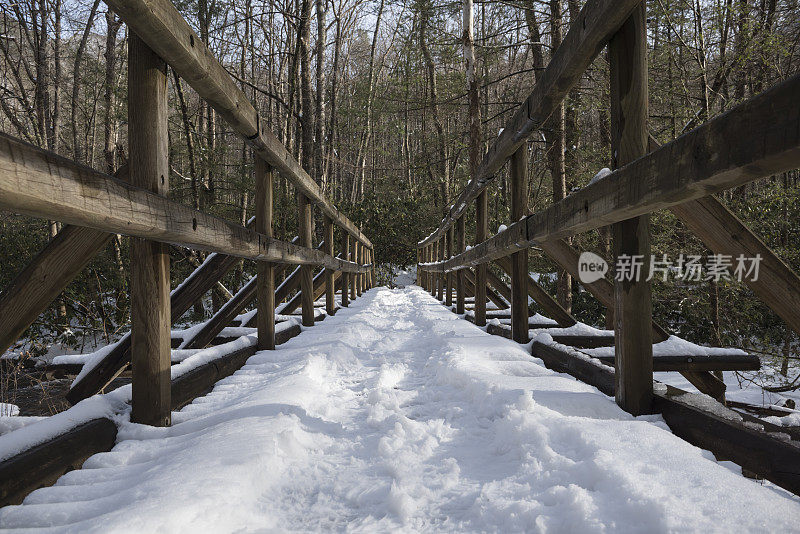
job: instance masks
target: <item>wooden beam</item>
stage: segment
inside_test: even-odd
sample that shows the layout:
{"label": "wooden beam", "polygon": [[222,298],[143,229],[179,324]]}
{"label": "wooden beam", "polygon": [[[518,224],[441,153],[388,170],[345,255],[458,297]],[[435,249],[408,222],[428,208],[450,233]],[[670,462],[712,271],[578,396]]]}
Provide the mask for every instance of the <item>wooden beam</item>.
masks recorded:
{"label": "wooden beam", "polygon": [[[303,326],[314,326],[313,269],[311,266],[301,266],[300,271],[300,283],[302,298],[302,322]],[[313,224],[312,205],[307,197],[302,193],[297,193],[298,211],[298,222],[299,226],[298,233],[302,245],[310,249],[312,245]]]}
{"label": "wooden beam", "polygon": [[255,260],[282,263],[323,265],[339,270],[358,271],[359,266],[328,257],[323,253],[269,238],[237,224],[199,212],[152,192],[137,187],[0,133],[0,209],[115,233]]}
{"label": "wooden beam", "polygon": [[[528,250],[524,249],[510,255],[511,273],[511,296],[510,300],[512,317],[511,323],[513,340],[519,343],[525,343],[529,342],[528,329],[528,261]],[[517,221],[526,215],[528,208],[528,189],[527,185],[528,165],[528,146],[524,142],[513,154],[510,161],[511,201],[511,221]]]}
{"label": "wooden beam", "polygon": [[464,213],[468,205],[482,193],[509,157],[516,152],[533,132],[539,129],[577,83],[585,71],[606,43],[628,17],[639,0],[588,0],[581,10],[562,43],[554,52],[552,58],[528,97],[506,124],[501,133],[493,142],[483,159],[479,168],[477,179],[472,181],[452,204],[445,220],[436,231],[419,244],[425,245],[436,239]]}
{"label": "wooden beam", "polygon": [[[170,266],[168,245],[134,237],[131,241],[131,267],[130,282],[131,304],[132,422],[156,426],[171,426],[170,386],[171,347],[170,330]],[[167,88],[166,65],[134,32],[129,36],[128,87],[129,102],[128,133],[130,156],[130,180],[132,184],[166,197],[169,185],[167,114]]]}
{"label": "wooden beam", "polygon": [[0,463],[0,507],[15,504],[20,504],[29,493],[41,487],[52,485],[66,472],[80,468],[87,458],[97,453],[111,450],[116,441],[117,425],[109,418],[98,418],[83,423],[51,439],[24,451]]}
{"label": "wooden beam", "polygon": [[[650,261],[650,240],[649,215],[640,215],[617,223],[612,226],[614,255],[618,270],[622,269],[620,262],[626,256],[631,263],[641,261],[640,271],[632,267],[629,273],[618,272],[615,281],[615,354],[616,400],[618,405],[633,415],[649,414],[652,408],[653,376],[652,321],[651,285],[647,278]],[[647,118],[648,114],[648,82],[645,2],[641,2],[608,43],[611,89],[611,143],[614,167],[622,167],[646,154],[648,142]]]}
{"label": "wooden beam", "polygon": [[[542,309],[546,316],[556,321],[562,327],[568,327],[577,323],[577,320],[568,312],[537,282],[526,271],[525,276],[527,280],[527,295],[533,299]],[[512,268],[511,263],[507,257],[495,260],[495,263],[505,272],[510,276]]]}
{"label": "wooden beam", "polygon": [[800,91],[800,75],[796,75],[710,120],[673,141],[577,191],[550,207],[527,217],[472,249],[438,265],[426,267],[429,272],[471,267],[547,240],[559,239],[704,197],[754,180],[800,167],[800,108],[796,104],[796,96]]}
{"label": "wooden beam", "polygon": [[[334,270],[325,268],[325,280],[326,310],[327,314],[332,316],[335,312],[335,298],[334,275]],[[334,256],[334,228],[333,221],[325,215],[324,220],[324,229],[325,253],[331,256]]]}
{"label": "wooden beam", "polygon": [[[755,356],[747,354],[743,355],[738,353],[710,355],[675,355],[661,356],[657,355],[653,357],[653,370],[657,372],[672,371],[751,371],[761,369],[760,360]],[[598,356],[598,360],[611,366],[615,365],[615,356]]]}
{"label": "wooden beam", "polygon": [[301,193],[337,224],[367,246],[372,244],[349,219],[342,214],[330,200],[326,198],[317,184],[291,155],[287,149],[266,126],[266,121],[260,120],[257,111],[242,90],[179,13],[169,0],[110,0],[106,3],[162,58],[206,101],[210,104],[238,135],[251,145],[255,152],[275,169],[290,180]]}
{"label": "wooden beam", "polygon": [[[266,262],[258,262],[256,279],[257,283],[257,316],[258,350],[273,350],[275,346],[275,295],[274,264]],[[271,238],[273,234],[272,226],[273,216],[273,175],[272,170],[261,157],[255,156],[256,206],[256,231]]]}

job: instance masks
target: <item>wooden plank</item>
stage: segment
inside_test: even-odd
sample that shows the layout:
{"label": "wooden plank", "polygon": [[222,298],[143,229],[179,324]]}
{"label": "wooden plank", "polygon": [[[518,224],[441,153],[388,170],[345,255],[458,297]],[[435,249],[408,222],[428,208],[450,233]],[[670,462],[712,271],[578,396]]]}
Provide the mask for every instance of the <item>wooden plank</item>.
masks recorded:
{"label": "wooden plank", "polygon": [[[326,311],[329,316],[335,314],[335,299],[334,270],[325,268],[325,279]],[[333,256],[334,252],[334,227],[333,222],[327,215],[324,219],[324,232],[325,250],[326,254]]]}
{"label": "wooden plank", "polygon": [[472,249],[438,265],[426,267],[432,271],[470,267],[511,253],[524,246],[529,247],[546,240],[559,239],[704,197],[754,180],[800,167],[800,107],[796,106],[796,96],[800,91],[800,75],[796,75],[711,120],[673,141],[577,191],[550,207],[526,217],[524,230],[517,223]]}
{"label": "wooden plank", "polygon": [[28,494],[38,488],[51,485],[66,472],[80,468],[84,461],[96,453],[109,451],[115,444],[117,433],[117,425],[108,418],[98,418],[83,423],[51,439],[0,462],[0,507],[21,503]]}
{"label": "wooden plank", "polygon": [[[275,295],[274,264],[266,262],[258,262],[256,279],[257,287],[257,316],[258,350],[273,350],[275,346]],[[256,155],[255,160],[256,201],[256,231],[269,237],[273,236],[272,224],[273,220],[273,173],[264,160]]]}
{"label": "wooden plank", "polygon": [[[131,241],[131,267],[130,282],[131,304],[131,361],[132,367],[131,422],[155,426],[171,426],[170,387],[171,344],[170,333],[170,262],[168,245],[134,237]],[[129,37],[128,86],[129,101],[128,130],[130,158],[130,180],[132,185],[144,188],[165,197],[169,186],[167,112],[167,88],[166,65],[134,32]]]}
{"label": "wooden plank", "polygon": [[[657,355],[653,357],[653,370],[658,372],[665,371],[747,371],[760,369],[760,361],[756,356],[733,353],[709,356],[687,355],[673,355],[665,356]],[[615,356],[597,356],[600,361],[609,365],[615,365]]]}
{"label": "wooden plank", "polygon": [[[314,326],[313,268],[310,266],[301,266],[300,271],[300,283],[302,299],[302,322],[303,326]],[[299,226],[298,233],[302,245],[308,248],[312,247],[313,220],[312,210],[312,206],[308,198],[303,193],[297,193],[298,213],[298,222]]]}
{"label": "wooden plank", "polygon": [[588,348],[609,347],[615,345],[614,335],[613,334],[601,335],[586,335],[556,334],[551,336],[553,340],[557,343],[578,348]]}
{"label": "wooden plank", "polygon": [[324,265],[338,270],[359,271],[358,265],[325,256],[323,252],[308,249],[264,236],[237,224],[196,211],[157,194],[136,187],[99,172],[0,133],[0,208],[32,216],[59,220],[71,224],[203,250],[255,260],[282,263]]}
{"label": "wooden plank", "polygon": [[[552,296],[547,293],[541,285],[536,282],[526,271],[525,275],[527,279],[527,295],[531,297],[543,310],[545,315],[554,320],[562,327],[568,327],[577,323],[577,320],[558,303]],[[506,258],[500,258],[494,262],[505,272],[510,275],[511,273],[511,262]]]}
{"label": "wooden plank", "polygon": [[[619,406],[633,415],[651,413],[653,376],[652,317],[651,285],[647,278],[650,260],[650,241],[649,214],[617,222],[612,226],[614,257],[619,261],[624,257],[642,260],[641,270],[615,279],[615,353],[616,401]],[[611,142],[614,168],[622,167],[646,154],[648,141],[647,119],[648,113],[648,83],[645,3],[641,2],[610,41],[608,46],[609,54],[611,89]]]}
{"label": "wooden plank", "polygon": [[352,222],[348,220],[322,192],[317,184],[291,155],[286,148],[259,118],[257,111],[240,88],[180,14],[169,0],[108,0],[108,5],[162,58],[206,101],[210,104],[238,135],[251,145],[255,152],[276,170],[288,178],[301,193],[337,224],[367,246],[372,244]]}
{"label": "wooden plank", "polygon": [[[523,249],[511,255],[509,261],[511,265],[511,298],[507,299],[511,305],[511,315],[512,339],[520,344],[529,342],[528,329],[528,318],[529,314],[528,305],[528,249]],[[511,221],[518,221],[526,215],[528,210],[528,150],[527,143],[523,143],[513,154],[510,161],[511,201]]]}
{"label": "wooden plank", "polygon": [[[475,317],[477,326],[485,326],[486,322],[486,276],[487,268],[485,264],[480,264],[475,269]],[[476,245],[486,240],[488,233],[488,195],[485,190],[476,198],[476,219],[475,242]]]}
{"label": "wooden plank", "polygon": [[553,346],[534,341],[532,345],[532,355],[542,360],[548,368],[574,376],[580,380],[596,387],[603,393],[609,396],[615,396],[615,373],[612,367],[592,362],[588,357],[584,359],[570,354]]}
{"label": "wooden plank", "polygon": [[424,245],[436,239],[465,212],[468,205],[482,193],[505,162],[527,139],[533,132],[541,128],[547,119],[560,104],[607,42],[627,18],[639,0],[588,0],[558,48],[525,102],[519,106],[500,134],[494,141],[480,164],[477,179],[471,182],[453,203],[441,226],[428,238],[419,243]]}

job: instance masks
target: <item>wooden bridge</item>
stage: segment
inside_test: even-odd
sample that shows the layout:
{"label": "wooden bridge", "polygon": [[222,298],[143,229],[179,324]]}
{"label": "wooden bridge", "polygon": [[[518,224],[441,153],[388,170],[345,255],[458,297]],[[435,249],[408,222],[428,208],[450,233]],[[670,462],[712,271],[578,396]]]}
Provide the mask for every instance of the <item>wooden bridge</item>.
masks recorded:
{"label": "wooden bridge", "polygon": [[[440,226],[419,244],[418,283],[454,312],[484,327],[490,332],[526,344],[535,330],[532,353],[549,367],[596,386],[632,415],[660,413],[676,435],[796,494],[800,494],[800,429],[772,424],[758,417],[785,412],[725,404],[725,384],[712,372],[759,368],[757,357],[719,351],[710,356],[659,354],[658,347],[670,334],[652,320],[650,282],[643,280],[611,281],[605,278],[583,285],[613,315],[615,330],[598,336],[563,332],[578,322],[527,273],[529,250],[544,254],[577,278],[580,252],[566,240],[579,233],[611,226],[615,255],[650,256],[649,213],[669,208],[716,254],[762,258],[760,278],[747,282],[753,291],[794,330],[800,333],[800,278],[715,197],[715,193],[800,166],[800,77],[793,77],[659,148],[648,135],[645,12],[640,0],[589,0],[534,88],[484,156],[477,175],[451,205]],[[130,164],[114,178],[2,134],[0,138],[0,209],[68,224],[1,295],[0,353],[7,349],[116,233],[132,236],[131,288],[132,328],[101,359],[86,363],[67,396],[73,404],[102,392],[129,364],[132,370],[131,421],[155,426],[170,425],[170,414],[211,389],[216,381],[235,372],[257,350],[269,350],[300,332],[300,326],[281,327],[281,320],[300,307],[303,327],[335,313],[337,287],[344,307],[376,284],[371,241],[321,193],[320,188],[260,119],[258,111],[168,0],[105,0],[129,26]],[[257,214],[248,226],[231,223],[167,200],[167,65],[191,85],[250,146],[255,156]],[[528,136],[539,130],[603,48],[607,47],[611,69],[612,150],[616,170],[544,210],[530,214],[527,205]],[[31,490],[48,485],[95,453],[113,448],[118,430],[111,416],[102,416],[45,436],[0,462],[0,505],[20,503]],[[171,339],[171,326],[241,258],[257,261],[258,273],[200,329],[187,338]],[[238,346],[185,374],[171,379],[171,347],[198,348],[235,341],[219,335],[255,300],[258,312],[242,325],[258,327],[257,344]],[[295,241],[283,242],[272,236],[273,174],[285,176],[297,189],[299,230]],[[487,188],[508,161],[512,183],[511,225],[489,237]],[[214,253],[179,286],[170,292],[168,244]],[[653,382],[653,371],[677,371],[720,404],[711,409],[683,391]],[[324,214],[324,241],[315,247],[312,238],[312,209]],[[475,246],[466,248],[466,212],[475,202]],[[528,297],[533,298],[550,320],[529,319]],[[614,346],[613,356],[588,357],[585,349]],[[510,287],[488,268],[492,262],[511,279]],[[315,310],[315,301],[325,295],[325,313]],[[276,289],[275,278],[297,266]]]}

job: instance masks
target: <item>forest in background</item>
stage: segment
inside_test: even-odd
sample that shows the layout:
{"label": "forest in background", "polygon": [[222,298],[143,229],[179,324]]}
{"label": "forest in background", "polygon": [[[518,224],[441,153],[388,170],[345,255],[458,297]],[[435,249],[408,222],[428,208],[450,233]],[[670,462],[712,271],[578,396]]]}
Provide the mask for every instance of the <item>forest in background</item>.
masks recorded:
{"label": "forest in background", "polygon": [[[374,244],[377,262],[387,265],[413,265],[416,242],[437,226],[447,206],[471,177],[471,146],[481,155],[529,92],[583,4],[577,0],[500,0],[468,2],[474,22],[474,41],[462,32],[465,3],[430,0],[180,0],[176,6],[259,109],[262,118],[351,220],[361,225]],[[0,5],[0,130],[113,175],[126,161],[126,81],[127,29],[100,0],[10,0]],[[649,127],[654,140],[663,144],[799,71],[800,7],[797,0],[648,0]],[[255,201],[251,152],[189,87],[170,72],[170,198],[242,224],[251,216]],[[530,139],[529,209],[537,211],[588,183],[599,169],[610,166],[608,64],[603,51],[543,130]],[[776,356],[786,373],[797,354],[796,336],[742,284],[724,280],[654,284],[654,318],[693,342],[745,347]],[[127,328],[128,239],[120,237],[94,261],[27,333],[34,353],[54,339],[78,347],[86,335],[111,341]],[[796,271],[800,268],[798,170],[727,191],[722,200]],[[58,224],[0,211],[0,288],[4,288],[59,229]],[[653,254],[709,254],[708,250],[669,212],[653,215]],[[563,273],[546,279],[549,289],[583,321],[602,326],[604,310]],[[191,314],[194,321],[216,309],[256,271],[252,262],[243,262]],[[289,241],[296,233],[294,190],[281,178],[276,189],[275,236]],[[490,189],[490,231],[510,221],[506,168]],[[173,247],[173,288],[204,256]],[[607,237],[595,231],[574,238],[578,245],[609,257]],[[535,251],[530,255],[533,272],[557,273],[555,266]],[[474,212],[467,212],[468,243],[472,243]]]}

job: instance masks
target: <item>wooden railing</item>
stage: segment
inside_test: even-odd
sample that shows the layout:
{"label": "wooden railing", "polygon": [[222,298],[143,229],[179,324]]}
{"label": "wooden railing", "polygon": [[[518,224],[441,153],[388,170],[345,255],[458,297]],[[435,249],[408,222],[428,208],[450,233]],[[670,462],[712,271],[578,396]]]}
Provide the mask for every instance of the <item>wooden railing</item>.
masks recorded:
{"label": "wooden railing", "polygon": [[[314,325],[313,266],[324,266],[329,312],[333,312],[335,273],[341,273],[342,304],[374,283],[373,244],[327,197],[260,118],[256,108],[168,0],[107,0],[108,5],[119,14],[130,30],[128,83],[130,160],[126,176],[112,177],[0,133],[0,209],[69,223],[68,231],[37,258],[0,297],[0,315],[19,317],[11,326],[0,326],[0,352],[5,351],[107,242],[109,233],[132,236],[131,279],[132,328],[130,338],[82,374],[67,396],[73,403],[101,390],[131,362],[133,372],[132,421],[163,426],[170,423],[170,325],[233,265],[232,257],[257,260],[258,348],[270,349],[275,347],[275,264],[299,265],[303,325]],[[256,211],[253,229],[193,210],[166,198],[168,185],[167,136],[167,64],[196,90],[252,149],[255,161]],[[297,188],[299,219],[299,244],[277,240],[272,233],[273,176],[277,171]],[[170,298],[168,243],[216,253],[217,257]],[[319,251],[312,246],[312,210],[316,207],[325,217],[325,248]],[[334,244],[334,226],[342,229],[342,253],[338,258]],[[45,272],[48,279],[37,284],[31,277]]]}
{"label": "wooden railing", "polygon": [[[464,313],[464,269],[475,267],[475,323],[486,325],[486,266],[493,261],[510,261],[512,334],[515,341],[528,342],[527,249],[536,246],[570,274],[577,276],[579,251],[563,239],[576,234],[612,225],[616,255],[639,255],[650,263],[649,213],[669,208],[716,254],[762,258],[760,278],[745,281],[791,328],[800,333],[800,278],[712,194],[800,166],[800,76],[793,77],[661,147],[653,147],[647,131],[647,75],[645,9],[641,0],[588,0],[536,85],[486,154],[475,177],[451,205],[441,225],[418,245],[419,282],[434,293],[444,287],[449,299],[455,285],[457,313]],[[612,150],[615,172],[590,184],[544,210],[527,214],[527,138],[542,125],[575,85],[596,55],[608,45],[611,79]],[[612,312],[615,319],[617,402],[633,414],[650,412],[653,405],[652,344],[667,338],[667,331],[652,321],[650,286],[646,280],[618,282],[602,279],[584,286]],[[487,240],[486,189],[507,160],[510,164],[512,225]],[[701,390],[718,398],[725,385],[708,373],[685,372],[685,376]],[[467,251],[464,215],[470,202],[476,204],[476,243]]]}

